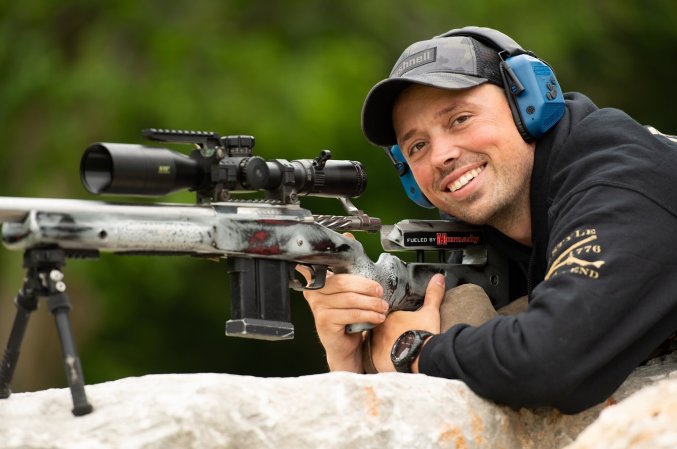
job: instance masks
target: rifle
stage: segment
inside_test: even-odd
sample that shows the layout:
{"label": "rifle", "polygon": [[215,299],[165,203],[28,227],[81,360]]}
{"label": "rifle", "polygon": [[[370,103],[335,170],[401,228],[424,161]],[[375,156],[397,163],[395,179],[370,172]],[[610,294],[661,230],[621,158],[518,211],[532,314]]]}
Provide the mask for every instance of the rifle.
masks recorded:
{"label": "rifle", "polygon": [[[196,147],[189,156],[164,148],[114,143],[98,143],[88,146],[80,162],[80,178],[89,193],[161,196],[184,188],[196,192],[196,204],[132,204],[79,200],[0,197],[0,218],[3,244],[11,250],[24,250],[24,265],[28,274],[16,299],[17,313],[0,369],[0,397],[9,397],[9,387],[30,313],[37,307],[37,297],[48,297],[49,308],[56,319],[76,416],[92,410],[85,397],[82,373],[68,318],[69,303],[61,270],[67,258],[97,258],[103,251],[117,254],[184,255],[214,259],[225,258],[231,279],[231,315],[225,326],[225,335],[270,340],[293,339],[294,328],[290,318],[289,290],[322,289],[328,270],[365,276],[380,282],[391,310],[416,310],[422,303],[429,279],[436,273],[445,273],[447,289],[466,282],[482,285],[497,308],[508,303],[507,264],[485,243],[482,229],[450,221],[405,220],[389,227],[355,207],[349,199],[357,197],[367,188],[367,173],[358,161],[331,160],[331,153],[324,149],[317,158],[289,161],[283,159],[267,160],[252,154],[255,141],[252,136],[220,136],[216,133],[150,129],[143,132],[148,139],[159,142],[192,144]],[[385,251],[374,264],[358,241],[342,235],[339,231],[381,232],[381,243],[386,251],[416,251],[417,263],[407,263]],[[338,198],[346,211],[346,216],[316,215],[300,206],[299,197],[305,195]],[[304,265],[311,271],[311,280],[305,285],[295,277],[295,266]],[[232,193],[264,192],[264,198],[234,200]],[[361,332],[372,325],[358,323],[347,327],[346,332]],[[438,262],[425,262],[426,252],[438,253]]]}

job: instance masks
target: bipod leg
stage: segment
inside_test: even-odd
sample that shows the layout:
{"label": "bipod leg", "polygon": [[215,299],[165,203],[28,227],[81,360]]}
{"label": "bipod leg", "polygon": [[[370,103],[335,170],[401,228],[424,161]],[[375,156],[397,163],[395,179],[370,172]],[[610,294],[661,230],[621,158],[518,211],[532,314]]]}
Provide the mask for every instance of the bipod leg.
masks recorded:
{"label": "bipod leg", "polygon": [[20,349],[31,313],[37,309],[38,301],[30,286],[30,282],[26,279],[15,300],[15,304],[17,309],[10,335],[6,348],[0,363],[0,399],[8,398],[11,394],[11,383],[20,353]]}
{"label": "bipod leg", "polygon": [[70,322],[69,313],[71,306],[68,298],[65,292],[65,285],[62,280],[64,273],[54,268],[49,274],[50,282],[53,286],[52,292],[48,297],[48,307],[55,319],[57,329],[61,345],[64,361],[65,373],[70,389],[74,407],[72,413],[76,416],[81,416],[89,413],[93,411],[92,405],[88,402],[84,387],[84,378],[79,356],[78,356]]}
{"label": "bipod leg", "polygon": [[23,286],[16,297],[17,312],[6,350],[3,356],[0,367],[0,398],[8,398],[11,392],[9,388],[19,356],[20,348],[26,329],[30,313],[37,308],[38,297],[47,297],[49,309],[55,319],[62,350],[67,380],[70,388],[74,406],[72,413],[77,416],[88,414],[93,410],[86,397],[82,369],[75,345],[69,318],[70,303],[65,293],[66,288],[60,268],[64,266],[66,254],[63,249],[56,247],[47,248],[30,248],[24,254],[23,266],[27,271]]}

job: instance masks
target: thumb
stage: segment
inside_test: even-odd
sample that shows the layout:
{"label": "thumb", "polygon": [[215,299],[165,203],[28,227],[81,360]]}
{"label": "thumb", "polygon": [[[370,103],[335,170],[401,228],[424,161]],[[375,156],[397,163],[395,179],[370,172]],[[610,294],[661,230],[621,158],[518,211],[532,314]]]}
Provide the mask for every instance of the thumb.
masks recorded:
{"label": "thumb", "polygon": [[443,274],[438,273],[433,275],[428,284],[425,295],[424,303],[422,307],[433,309],[438,313],[443,300],[445,292],[445,278]]}

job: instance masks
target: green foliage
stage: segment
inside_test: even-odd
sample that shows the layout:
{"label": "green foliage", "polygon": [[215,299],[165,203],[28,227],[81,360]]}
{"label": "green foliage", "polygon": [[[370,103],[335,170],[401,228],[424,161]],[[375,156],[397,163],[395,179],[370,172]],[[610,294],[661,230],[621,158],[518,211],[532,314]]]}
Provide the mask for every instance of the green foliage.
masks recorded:
{"label": "green foliage", "polygon": [[[623,108],[640,121],[676,133],[673,109],[677,99],[673,83],[677,45],[677,4],[668,0],[535,2],[499,0],[475,2],[441,1],[409,2],[404,0],[343,2],[297,0],[283,1],[148,1],[24,0],[0,5],[0,161],[0,195],[90,198],[79,185],[78,166],[83,149],[93,141],[141,142],[139,130],[149,127],[212,130],[225,134],[254,134],[257,139],[256,153],[266,158],[312,158],[324,147],[333,150],[334,158],[362,160],[370,174],[370,188],[356,204],[388,224],[406,217],[435,217],[434,212],[420,209],[405,199],[397,180],[379,150],[370,147],[361,135],[359,119],[363,98],[374,83],[386,76],[402,49],[410,43],[469,23],[501,29],[554,65],[565,90],[581,90],[601,105]],[[214,371],[272,376],[299,375],[323,371],[326,365],[303,297],[293,294],[293,314],[298,336],[294,342],[274,343],[227,339],[221,334],[229,311],[226,265],[185,258],[151,258],[104,256],[100,262],[72,262],[66,273],[74,305],[87,300],[92,322],[87,336],[78,339],[88,382],[96,382],[152,372]],[[1,292],[7,303],[20,284],[17,256],[4,251],[0,257]],[[41,388],[58,384],[61,373],[57,380],[24,373],[19,388]],[[318,213],[340,213],[337,202],[309,198],[304,204]],[[1,306],[0,341],[4,344],[12,312],[10,305]],[[380,250],[377,237],[358,235],[374,259]],[[180,192],[162,201],[192,202],[192,195]]]}

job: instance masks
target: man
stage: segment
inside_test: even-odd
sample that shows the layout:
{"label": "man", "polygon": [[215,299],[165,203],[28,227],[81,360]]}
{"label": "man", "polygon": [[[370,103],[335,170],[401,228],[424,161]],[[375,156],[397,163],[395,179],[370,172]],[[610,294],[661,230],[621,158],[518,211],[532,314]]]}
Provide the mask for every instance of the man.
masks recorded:
{"label": "man", "polygon": [[672,180],[677,170],[677,146],[669,138],[640,125],[619,110],[597,108],[587,97],[573,92],[562,97],[557,81],[546,64],[532,58],[507,36],[486,28],[468,27],[410,46],[400,57],[389,77],[376,85],[368,95],[363,108],[363,129],[369,141],[390,151],[397,144],[423,196],[443,213],[472,224],[486,225],[493,244],[511,259],[513,268],[524,270],[525,292],[529,298],[528,310],[515,315],[497,316],[477,326],[460,322],[441,334],[439,309],[445,293],[444,280],[439,274],[431,279],[422,308],[414,312],[388,312],[380,286],[371,280],[345,274],[331,276],[322,290],[306,293],[331,370],[364,372],[362,335],[343,332],[349,323],[368,322],[376,325],[370,340],[370,355],[377,371],[404,371],[460,379],[481,396],[512,406],[552,406],[571,414],[605,400],[639,364],[677,331],[677,238],[677,196]]}

